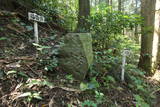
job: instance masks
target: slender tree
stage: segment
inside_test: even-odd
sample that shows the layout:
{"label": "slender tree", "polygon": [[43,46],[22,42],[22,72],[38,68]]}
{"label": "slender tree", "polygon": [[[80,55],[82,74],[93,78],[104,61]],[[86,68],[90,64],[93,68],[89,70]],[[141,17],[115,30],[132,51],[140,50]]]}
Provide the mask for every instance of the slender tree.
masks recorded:
{"label": "slender tree", "polygon": [[160,31],[159,33],[159,39],[158,48],[157,61],[157,69],[159,69],[160,71]]}
{"label": "slender tree", "polygon": [[[138,24],[135,24],[135,33],[134,31],[135,39],[136,43],[139,43],[139,39],[138,30]],[[134,9],[135,14],[138,14],[138,0],[135,0],[135,11]]]}
{"label": "slender tree", "polygon": [[109,5],[109,0],[106,0],[106,4]]}
{"label": "slender tree", "polygon": [[160,56],[160,0],[156,0],[155,16],[154,31],[153,43],[152,56],[153,56],[152,59],[152,65],[155,69],[157,67],[157,63],[159,63],[160,59],[159,60]]}
{"label": "slender tree", "polygon": [[155,8],[156,0],[141,0],[141,14],[144,19],[144,23],[142,25],[142,29],[141,46],[141,52],[140,56],[139,67],[145,71],[146,71],[146,73],[150,75],[151,74],[152,66],[152,49],[153,43],[154,27],[155,12]]}
{"label": "slender tree", "polygon": [[110,3],[109,3],[111,7],[113,4],[113,0],[110,0]]}
{"label": "slender tree", "polygon": [[99,0],[99,4],[103,2],[103,0]]}
{"label": "slender tree", "polygon": [[83,30],[88,31],[89,31],[89,25],[87,19],[90,14],[90,0],[79,0],[79,9],[78,20],[77,31],[83,31],[81,30],[85,31]]}
{"label": "slender tree", "polygon": [[122,0],[118,0],[118,11],[120,11],[121,13],[122,7]]}

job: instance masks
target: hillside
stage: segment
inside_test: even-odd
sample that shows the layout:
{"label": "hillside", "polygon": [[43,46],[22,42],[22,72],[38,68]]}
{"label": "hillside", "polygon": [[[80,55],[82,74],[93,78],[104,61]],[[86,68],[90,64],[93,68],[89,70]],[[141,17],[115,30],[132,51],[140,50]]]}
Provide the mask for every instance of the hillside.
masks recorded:
{"label": "hillside", "polygon": [[[108,73],[102,73],[92,78],[87,77],[82,81],[76,80],[72,75],[68,74],[63,71],[57,66],[53,55],[51,51],[55,49],[59,43],[59,39],[65,35],[62,31],[58,31],[56,27],[49,28],[44,25],[39,24],[39,29],[40,45],[33,45],[33,23],[27,20],[22,19],[17,13],[10,12],[6,11],[0,11],[0,63],[0,106],[5,107],[5,106],[9,107],[40,107],[92,107],[136,107],[137,104],[147,105],[143,107],[149,107],[155,103],[156,93],[158,96],[159,88],[159,82],[152,79],[143,75],[139,71],[128,74],[130,78],[125,82],[118,81],[112,74]],[[101,79],[102,75],[106,77],[105,79]],[[151,101],[153,104],[146,104]],[[45,69],[47,66],[47,70]]]}

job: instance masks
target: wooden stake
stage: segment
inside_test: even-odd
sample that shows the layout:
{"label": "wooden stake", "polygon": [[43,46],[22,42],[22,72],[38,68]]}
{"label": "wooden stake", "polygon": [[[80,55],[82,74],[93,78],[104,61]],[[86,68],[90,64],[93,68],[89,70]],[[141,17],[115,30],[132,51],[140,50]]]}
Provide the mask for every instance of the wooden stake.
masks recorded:
{"label": "wooden stake", "polygon": [[39,44],[38,29],[38,22],[36,21],[34,21],[34,31],[35,43],[38,44]]}
{"label": "wooden stake", "polygon": [[125,72],[126,58],[130,53],[130,51],[126,49],[125,49],[122,54],[122,63],[121,70],[122,68],[121,75],[121,80],[123,83],[125,79],[124,78]]}
{"label": "wooden stake", "polygon": [[125,70],[126,58],[126,54],[123,54],[122,61],[122,66],[121,79],[122,83],[124,80],[124,76]]}

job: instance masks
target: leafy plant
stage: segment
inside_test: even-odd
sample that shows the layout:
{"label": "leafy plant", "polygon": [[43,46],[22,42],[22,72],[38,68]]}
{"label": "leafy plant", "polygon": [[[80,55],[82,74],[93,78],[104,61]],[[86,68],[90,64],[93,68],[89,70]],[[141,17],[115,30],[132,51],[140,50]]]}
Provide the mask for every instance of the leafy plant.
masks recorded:
{"label": "leafy plant", "polygon": [[104,94],[98,91],[95,91],[96,104],[101,104],[104,100]]}
{"label": "leafy plant", "polygon": [[42,100],[42,96],[41,98],[40,93],[34,92],[27,92],[23,93],[16,97],[16,100],[18,98],[27,97],[27,101],[29,101],[29,102],[34,98],[40,100]]}
{"label": "leafy plant", "polygon": [[52,57],[50,59],[50,57],[47,59],[42,59],[40,60],[43,65],[44,63],[45,67],[44,69],[47,71],[52,71],[53,69],[53,68],[57,67],[58,63],[58,61],[56,57],[54,56]]}
{"label": "leafy plant", "polygon": [[145,99],[141,98],[142,97],[138,95],[134,95],[134,97],[136,101],[136,107],[151,107],[143,100]]}
{"label": "leafy plant", "polygon": [[44,49],[48,49],[52,48],[48,46],[44,46],[34,43],[32,44],[37,47],[37,51],[38,50],[41,52],[43,52]]}
{"label": "leafy plant", "polygon": [[91,89],[96,89],[100,87],[100,85],[96,79],[96,77],[92,77],[90,82],[88,84],[88,88]]}
{"label": "leafy plant", "polygon": [[12,71],[9,71],[6,73],[7,75],[12,74],[14,74],[18,72],[14,70],[10,70]]}
{"label": "leafy plant", "polygon": [[33,27],[31,26],[25,26],[27,30],[28,31],[34,30],[33,29]]}
{"label": "leafy plant", "polygon": [[0,37],[0,41],[3,40],[7,40],[7,38],[5,37]]}
{"label": "leafy plant", "polygon": [[53,87],[53,84],[47,81],[48,80],[41,79],[43,80],[39,79],[28,79],[27,82],[26,86],[29,87],[31,87],[35,85],[42,86],[47,86],[51,88]]}
{"label": "leafy plant", "polygon": [[80,84],[80,88],[83,92],[84,91],[88,89],[96,89],[100,87],[100,85],[96,79],[96,77],[92,77],[94,78],[91,78],[91,81],[87,83],[85,83],[81,82]]}
{"label": "leafy plant", "polygon": [[74,75],[66,75],[66,79],[70,82],[72,83],[74,79],[73,76]]}
{"label": "leafy plant", "polygon": [[114,38],[117,38],[117,35],[121,35],[122,39],[123,37],[123,33],[121,32],[125,29],[132,29],[135,24],[141,24],[141,17],[137,15],[131,15],[122,13],[115,11],[110,12],[110,8],[109,8],[103,4],[96,7],[95,6],[95,10],[94,8],[91,13],[92,13],[90,19],[89,17],[89,21],[91,25],[91,30],[93,34],[93,43],[95,47],[102,49],[106,49],[110,47],[110,44],[112,44],[113,40],[117,40]]}
{"label": "leafy plant", "polygon": [[16,74],[14,75],[19,76],[23,77],[28,78],[28,74],[27,76],[24,72],[20,72],[13,70],[9,71],[5,74],[7,75],[11,75]]}
{"label": "leafy plant", "polygon": [[[56,66],[57,68],[58,62],[58,60],[55,55],[59,54],[58,53],[58,49],[57,48],[53,48],[53,46],[46,46],[33,43],[34,46],[36,46],[38,51],[40,51],[40,56],[41,56],[39,60],[42,66],[44,66],[44,69],[47,71],[52,71]],[[49,38],[51,39],[55,39],[55,35],[50,37],[54,37],[54,38]],[[45,40],[45,42],[49,41],[47,40],[49,39]]]}
{"label": "leafy plant", "polygon": [[84,101],[81,105],[83,107],[87,107],[85,106],[92,107],[97,107],[97,104],[92,101],[88,100]]}
{"label": "leafy plant", "polygon": [[88,84],[81,82],[80,84],[80,88],[83,92],[84,91],[88,89]]}

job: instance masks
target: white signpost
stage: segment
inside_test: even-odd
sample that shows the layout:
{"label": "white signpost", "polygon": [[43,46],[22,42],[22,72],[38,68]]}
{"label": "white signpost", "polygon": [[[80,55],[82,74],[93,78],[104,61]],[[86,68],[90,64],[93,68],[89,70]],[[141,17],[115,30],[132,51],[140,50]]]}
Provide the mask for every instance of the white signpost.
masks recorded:
{"label": "white signpost", "polygon": [[29,12],[28,15],[29,20],[33,20],[34,22],[34,31],[35,43],[38,44],[39,44],[38,33],[38,22],[40,22],[44,23],[45,22],[45,18],[42,16],[38,15],[35,13],[33,13]]}
{"label": "white signpost", "polygon": [[121,70],[122,68],[121,75],[121,81],[124,82],[124,76],[125,72],[126,58],[130,53],[130,51],[126,49],[124,49],[122,53],[122,65]]}

